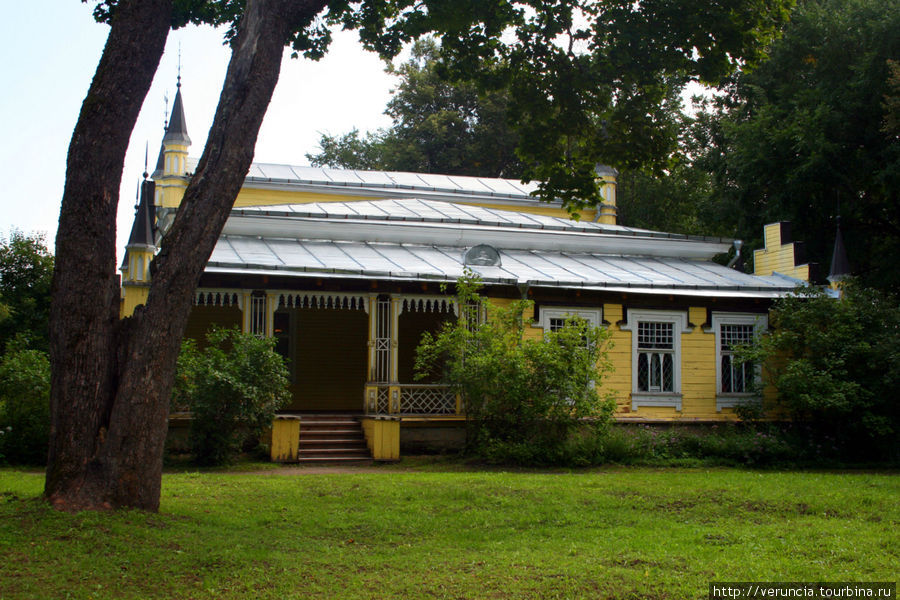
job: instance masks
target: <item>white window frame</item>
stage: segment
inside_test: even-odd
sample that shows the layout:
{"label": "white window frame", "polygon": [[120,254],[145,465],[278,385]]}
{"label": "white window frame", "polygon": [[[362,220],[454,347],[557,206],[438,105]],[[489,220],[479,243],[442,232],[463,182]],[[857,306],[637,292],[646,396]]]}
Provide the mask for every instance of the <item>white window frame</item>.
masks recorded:
{"label": "white window frame", "polygon": [[[632,410],[638,410],[640,406],[657,407],[674,407],[679,413],[682,409],[682,351],[681,334],[692,332],[686,311],[668,311],[662,310],[641,309],[627,311],[627,323],[619,328],[624,331],[630,331],[632,335]],[[640,391],[638,387],[638,364],[639,360],[638,333],[640,322],[665,323],[673,323],[673,392],[652,392]]]}
{"label": "white window frame", "polygon": [[[759,399],[759,395],[752,392],[726,393],[722,391],[722,360],[721,325],[753,325],[756,339],[768,329],[768,318],[766,314],[758,313],[741,313],[713,312],[711,316],[711,323],[715,336],[716,358],[716,409],[718,413],[724,408],[733,408]],[[761,370],[759,365],[754,365],[754,378],[757,383],[761,380]]]}
{"label": "white window frame", "polygon": [[546,331],[551,331],[551,319],[568,319],[569,317],[576,316],[584,319],[590,323],[593,327],[600,327],[602,323],[602,310],[599,308],[591,309],[580,307],[540,307],[540,326]]}

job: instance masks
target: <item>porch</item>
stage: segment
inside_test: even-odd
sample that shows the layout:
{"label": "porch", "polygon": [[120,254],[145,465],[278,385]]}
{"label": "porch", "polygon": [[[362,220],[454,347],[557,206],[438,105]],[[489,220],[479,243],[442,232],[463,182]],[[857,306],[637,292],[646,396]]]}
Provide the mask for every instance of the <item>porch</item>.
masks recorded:
{"label": "porch", "polygon": [[414,376],[415,351],[423,332],[435,332],[449,319],[457,318],[458,308],[453,299],[446,296],[419,294],[395,294],[249,289],[200,288],[196,292],[186,335],[201,341],[209,327],[240,327],[242,331],[276,339],[275,348],[284,357],[290,374],[292,401],[283,412],[342,412],[366,415],[385,415],[422,420],[457,421],[462,419],[464,408],[455,393],[438,382],[439,373],[418,382]]}

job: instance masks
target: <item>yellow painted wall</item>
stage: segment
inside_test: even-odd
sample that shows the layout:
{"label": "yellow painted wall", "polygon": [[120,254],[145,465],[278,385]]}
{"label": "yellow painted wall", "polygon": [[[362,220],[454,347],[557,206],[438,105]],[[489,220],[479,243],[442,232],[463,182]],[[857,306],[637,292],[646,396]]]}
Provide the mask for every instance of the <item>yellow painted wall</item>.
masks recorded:
{"label": "yellow painted wall", "polygon": [[[717,389],[716,376],[717,364],[715,332],[703,330],[707,315],[706,307],[690,307],[689,320],[694,326],[691,332],[681,334],[681,378],[682,410],[678,411],[673,407],[655,407],[641,406],[632,411],[632,332],[622,330],[618,324],[623,320],[623,308],[622,304],[608,303],[603,305],[603,319],[609,323],[608,328],[611,335],[607,355],[613,367],[613,371],[606,374],[599,388],[600,393],[612,393],[617,404],[616,416],[623,418],[678,420],[727,420],[735,418],[734,410],[728,407],[717,412],[716,405]],[[770,386],[766,390],[766,398],[772,399],[775,391]],[[538,337],[543,335],[543,329],[531,328]]]}
{"label": "yellow painted wall", "polygon": [[122,300],[120,306],[120,318],[128,317],[132,315],[135,308],[139,305],[145,304],[149,293],[149,284],[142,285],[126,284],[122,288]]}
{"label": "yellow painted wall", "polygon": [[[260,188],[244,187],[239,193],[234,205],[236,208],[252,206],[338,202],[372,201],[372,198],[357,195],[329,194],[315,192],[265,189]],[[456,203],[489,208],[564,218],[571,218],[566,210],[545,204],[539,204],[519,206],[511,206],[500,203],[482,202],[466,202],[461,200]],[[597,213],[593,210],[580,211],[581,220],[592,221]]]}
{"label": "yellow painted wall", "polygon": [[806,281],[810,280],[810,269],[808,264],[796,265],[795,246],[793,242],[787,243],[782,243],[782,223],[776,223],[765,225],[764,232],[765,248],[754,251],[754,275],[765,276],[771,275],[775,272]]}
{"label": "yellow painted wall", "polygon": [[689,323],[695,325],[690,333],[682,333],[681,338],[682,346],[681,355],[682,406],[681,417],[712,419],[718,418],[722,415],[716,411],[716,371],[717,363],[714,331],[706,332],[702,326],[706,320],[706,308],[690,307],[689,312]]}
{"label": "yellow painted wall", "polygon": [[623,308],[621,304],[603,304],[603,319],[611,324],[608,328],[611,334],[610,343],[607,355],[613,366],[614,370],[607,374],[601,385],[600,392],[604,393],[610,391],[614,393],[617,406],[617,414],[625,414],[631,412],[631,363],[632,359],[631,342],[632,335],[630,331],[622,331],[617,324],[623,319]]}

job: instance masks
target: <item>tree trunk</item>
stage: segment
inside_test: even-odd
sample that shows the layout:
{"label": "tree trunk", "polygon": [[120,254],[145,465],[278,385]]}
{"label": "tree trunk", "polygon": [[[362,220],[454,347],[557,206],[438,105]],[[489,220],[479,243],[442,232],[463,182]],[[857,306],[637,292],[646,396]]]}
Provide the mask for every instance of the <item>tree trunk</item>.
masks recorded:
{"label": "tree trunk", "polygon": [[[94,372],[93,353],[56,354],[71,370],[58,383],[109,381],[105,387],[97,386],[94,418],[79,422],[82,431],[59,435],[70,411],[54,401],[55,450],[51,450],[46,495],[55,504],[66,507],[87,508],[127,506],[156,511],[159,505],[162,463],[170,395],[177,356],[191,306],[192,293],[222,229],[252,161],[257,135],[279,76],[283,49],[291,32],[308,25],[328,2],[324,0],[247,0],[213,125],[201,158],[173,223],[151,268],[152,281],[147,302],[117,329],[114,317],[104,338],[112,372],[101,379]],[[72,448],[58,444],[80,435],[86,438]],[[56,464],[72,465],[63,472]],[[96,275],[79,271],[85,279]],[[58,287],[56,293],[66,293],[67,288]],[[73,449],[80,467],[72,460]],[[118,287],[113,303],[117,309]]]}
{"label": "tree trunk", "polygon": [[106,500],[93,477],[99,467],[95,456],[105,440],[116,382],[116,350],[119,334],[119,283],[116,274],[116,217],[120,183],[128,141],[162,55],[172,16],[172,0],[130,0],[119,3],[109,36],[70,142],[66,178],[57,234],[50,321],[51,376],[51,429],[45,495],[57,505],[77,507],[101,506]]}

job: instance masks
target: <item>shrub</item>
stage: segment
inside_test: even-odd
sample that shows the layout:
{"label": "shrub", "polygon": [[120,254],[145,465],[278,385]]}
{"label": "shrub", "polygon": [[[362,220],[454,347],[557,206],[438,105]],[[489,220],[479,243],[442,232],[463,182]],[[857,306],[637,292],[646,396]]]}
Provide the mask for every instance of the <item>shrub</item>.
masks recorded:
{"label": "shrub", "polygon": [[207,346],[201,351],[193,340],[185,340],[179,357],[172,405],[187,407],[192,413],[190,443],[197,462],[202,465],[215,465],[229,463],[247,442],[256,443],[265,429],[271,426],[275,412],[287,403],[290,397],[288,390],[288,373],[282,357],[274,351],[274,340],[241,333],[236,330],[214,329],[206,335]]}
{"label": "shrub", "polygon": [[459,319],[447,323],[435,334],[425,333],[417,350],[416,369],[419,379],[441,371],[442,379],[459,393],[465,405],[468,427],[467,448],[490,460],[523,464],[552,464],[565,460],[569,438],[583,418],[592,418],[596,428],[607,423],[614,409],[612,400],[598,395],[597,386],[610,366],[606,356],[608,333],[580,319],[571,319],[558,331],[545,333],[543,340],[525,338],[525,311],[532,307],[531,301],[516,301],[505,307],[495,306],[477,293],[482,283],[470,273],[457,283],[457,298],[463,313]]}
{"label": "shrub", "polygon": [[0,360],[0,431],[0,457],[11,463],[26,464],[44,464],[47,456],[50,416],[49,411],[50,376],[49,359],[45,353],[37,350],[27,350],[11,341],[6,354]]}
{"label": "shrub", "polygon": [[778,400],[795,422],[808,424],[812,435],[809,442],[826,449],[833,448],[839,456],[854,459],[897,458],[896,436],[900,425],[900,404],[896,400],[900,379],[900,304],[896,298],[850,283],[844,287],[842,300],[837,301],[820,289],[810,288],[776,302],[771,315],[774,331],[748,353],[750,359],[765,364],[768,376],[778,390]]}

